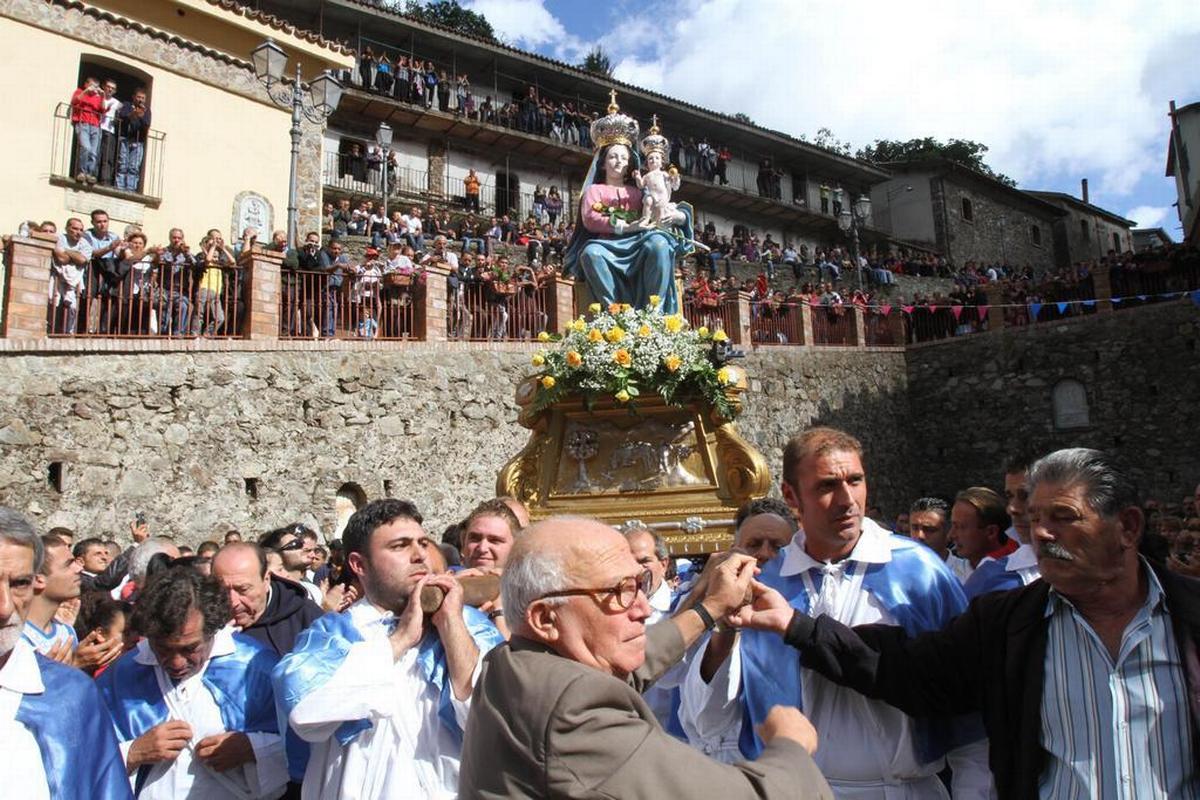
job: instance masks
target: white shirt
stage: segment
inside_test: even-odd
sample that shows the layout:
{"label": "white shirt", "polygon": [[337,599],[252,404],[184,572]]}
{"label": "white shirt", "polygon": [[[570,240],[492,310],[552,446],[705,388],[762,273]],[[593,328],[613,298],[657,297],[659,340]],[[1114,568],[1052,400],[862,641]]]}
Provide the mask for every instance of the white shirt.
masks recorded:
{"label": "white shirt", "polygon": [[[418,647],[410,648],[399,661],[394,661],[388,634],[394,624],[394,615],[380,610],[363,598],[345,611],[365,640],[351,645],[346,659],[328,681],[297,704],[288,718],[292,728],[312,746],[302,792],[303,800],[353,800],[383,798],[456,798],[462,746],[438,718],[439,691],[426,681],[417,660]],[[344,747],[333,735],[345,721],[369,720],[373,725]],[[465,730],[471,700],[461,701],[450,695],[457,724]],[[472,675],[472,686],[477,681],[482,661],[482,652]]]}
{"label": "white shirt", "polygon": [[1040,571],[1038,567],[1036,553],[1030,544],[1021,544],[1016,551],[1009,555],[1006,565],[1006,570],[1010,572],[1016,572],[1020,578],[1023,585],[1027,585],[1040,578]]}
{"label": "white shirt", "polygon": [[960,582],[964,584],[973,572],[969,560],[960,557],[948,551],[944,561],[951,571]]}
{"label": "white shirt", "polygon": [[[917,756],[913,719],[891,706],[834,683],[811,670],[801,668],[802,708],[826,745],[818,749],[813,758],[840,800],[923,800],[949,797],[937,776],[943,763],[922,764]],[[898,623],[878,600],[861,586],[867,566],[891,562],[891,543],[888,532],[869,519],[863,519],[863,532],[850,556],[838,563],[818,562],[805,552],[803,530],[782,550],[781,576],[809,575],[810,615],[824,614],[847,625]],[[740,648],[735,648],[708,685],[699,676],[700,658],[694,660],[683,686],[680,717],[690,742],[723,761],[741,760],[736,744],[742,722]],[[955,770],[955,797],[988,797],[991,789],[986,740],[956,750],[949,758]],[[815,574],[824,572],[819,591],[815,591]]]}
{"label": "white shirt", "polygon": [[421,235],[422,231],[422,222],[420,217],[415,215],[411,216],[404,215],[403,218],[406,224],[408,233],[415,237]]}
{"label": "white shirt", "polygon": [[0,743],[0,785],[7,796],[24,800],[49,800],[49,788],[39,746],[34,736],[16,717],[23,696],[27,694],[42,694],[45,690],[33,648],[26,640],[18,639],[5,664],[0,669]]}
{"label": "white shirt", "polygon": [[[192,727],[192,739],[174,761],[153,764],[138,800],[172,800],[190,797],[213,799],[250,800],[254,798],[275,798],[283,795],[288,778],[283,738],[277,734],[261,733],[246,733],[254,750],[256,760],[222,773],[212,771],[195,758],[194,747],[205,738],[226,731],[219,706],[202,679],[209,662],[205,663],[199,672],[174,685],[160,664],[144,638],[139,644],[134,658],[137,664],[153,667],[169,711],[169,719],[186,721]],[[231,628],[227,627],[215,634],[210,658],[230,654],[235,648]],[[123,756],[127,757],[132,741],[121,744]],[[136,782],[136,770],[131,777],[131,783]]]}
{"label": "white shirt", "polygon": [[101,119],[101,129],[106,132],[111,133],[115,133],[114,124],[116,115],[122,104],[122,102],[115,97],[110,97],[103,100],[103,113]]}

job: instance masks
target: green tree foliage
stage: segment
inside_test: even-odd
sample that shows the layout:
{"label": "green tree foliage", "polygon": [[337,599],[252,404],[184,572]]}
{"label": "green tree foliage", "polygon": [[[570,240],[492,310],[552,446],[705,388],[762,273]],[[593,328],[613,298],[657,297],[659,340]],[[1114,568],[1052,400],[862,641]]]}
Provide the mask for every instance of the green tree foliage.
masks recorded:
{"label": "green tree foliage", "polygon": [[856,157],[877,164],[895,161],[905,161],[938,158],[949,160],[996,179],[1007,185],[1015,187],[1017,182],[1007,176],[996,172],[985,163],[984,156],[988,151],[987,145],[969,140],[951,139],[944,143],[930,136],[901,142],[893,140],[877,140],[871,145],[858,149]]}
{"label": "green tree foliage", "polygon": [[[464,8],[455,0],[431,0],[425,3],[418,0],[406,0],[402,13],[416,20],[445,27],[466,35],[493,41],[497,40],[494,29],[484,15]],[[393,0],[378,0],[378,5],[398,10],[400,3]]]}
{"label": "green tree foliage", "polygon": [[733,119],[744,124],[751,125],[755,125],[754,121],[746,114],[743,112],[739,112],[733,115]]}
{"label": "green tree foliage", "polygon": [[611,78],[613,73],[613,68],[610,57],[603,50],[598,44],[595,48],[588,52],[583,62],[578,65],[582,70],[607,78]]}

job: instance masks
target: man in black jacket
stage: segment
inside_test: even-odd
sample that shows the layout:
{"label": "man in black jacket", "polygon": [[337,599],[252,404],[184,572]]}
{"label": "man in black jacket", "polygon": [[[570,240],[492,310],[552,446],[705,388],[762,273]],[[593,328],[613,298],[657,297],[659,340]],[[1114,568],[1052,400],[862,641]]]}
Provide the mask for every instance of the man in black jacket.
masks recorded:
{"label": "man in black jacket", "polygon": [[297,583],[268,573],[265,551],[257,544],[240,542],[225,545],[212,560],[212,573],[229,591],[234,624],[241,628],[242,632],[271,648],[281,655],[291,652],[297,635],[323,614],[322,609],[310,599],[306,590]]}
{"label": "man in black jacket", "polygon": [[1149,797],[1200,797],[1200,776],[1195,745],[1200,709],[1196,700],[1200,685],[1196,643],[1200,635],[1200,581],[1176,575],[1138,555],[1145,521],[1132,480],[1102,452],[1077,448],[1053,452],[1030,468],[1029,518],[1042,579],[1020,589],[983,595],[943,630],[908,639],[902,628],[877,625],[848,628],[823,616],[815,620],[796,612],[774,591],[756,586],[754,608],[740,612],[731,622],[779,632],[800,652],[806,666],[871,697],[881,698],[913,716],[981,711],[990,741],[990,764],[1000,798]]}

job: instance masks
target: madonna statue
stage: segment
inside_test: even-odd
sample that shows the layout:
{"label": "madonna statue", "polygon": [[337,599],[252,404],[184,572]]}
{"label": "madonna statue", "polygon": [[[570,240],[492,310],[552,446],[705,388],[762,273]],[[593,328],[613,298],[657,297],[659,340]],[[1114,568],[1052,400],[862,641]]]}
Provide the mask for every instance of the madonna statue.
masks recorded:
{"label": "madonna statue", "polygon": [[[619,112],[614,93],[606,115],[592,123],[591,132],[597,151],[586,175],[575,232],[564,257],[564,272],[567,276],[585,279],[595,300],[605,306],[615,303],[647,308],[651,295],[660,296],[664,313],[678,313],[681,305],[674,278],[676,259],[693,251],[692,207],[685,203],[667,205],[655,226],[643,227],[637,223],[642,216],[642,191],[634,182],[640,163],[636,149],[639,132],[637,121]],[[655,126],[641,143],[643,153],[658,152],[666,164],[668,143]]]}

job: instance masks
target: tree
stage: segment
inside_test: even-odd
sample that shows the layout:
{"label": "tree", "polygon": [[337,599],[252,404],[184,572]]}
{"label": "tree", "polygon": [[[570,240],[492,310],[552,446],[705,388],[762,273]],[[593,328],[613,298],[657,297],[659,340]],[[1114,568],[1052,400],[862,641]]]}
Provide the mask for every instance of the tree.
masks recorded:
{"label": "tree", "polygon": [[[834,153],[849,157],[853,151],[849,142],[838,139],[832,130],[826,127],[818,128],[816,137],[811,144]],[[801,140],[807,141],[802,135]]]}
{"label": "tree", "polygon": [[[497,40],[494,29],[484,15],[464,8],[455,0],[432,0],[428,3],[417,0],[406,0],[403,14],[419,21],[441,26],[466,35],[493,41]],[[378,4],[385,7],[399,5],[399,3],[386,0],[377,0]]]}
{"label": "tree", "polygon": [[606,78],[611,78],[613,74],[613,67],[610,58],[598,44],[595,48],[588,52],[583,62],[577,66],[583,70]]}
{"label": "tree", "polygon": [[993,178],[1009,186],[1016,187],[1016,181],[1005,175],[995,172],[983,159],[989,148],[983,144],[969,140],[951,139],[944,143],[932,137],[925,137],[906,141],[876,140],[873,144],[860,149],[856,154],[858,158],[877,164],[895,161],[906,161],[936,158],[946,159]]}
{"label": "tree", "polygon": [[739,112],[733,115],[734,120],[747,125],[755,125],[754,121],[746,114],[743,112]]}

